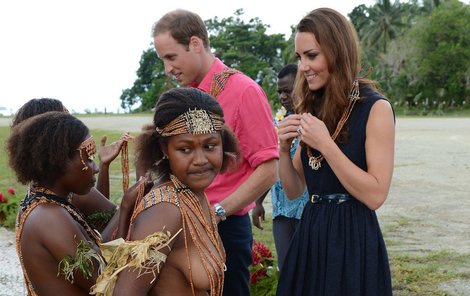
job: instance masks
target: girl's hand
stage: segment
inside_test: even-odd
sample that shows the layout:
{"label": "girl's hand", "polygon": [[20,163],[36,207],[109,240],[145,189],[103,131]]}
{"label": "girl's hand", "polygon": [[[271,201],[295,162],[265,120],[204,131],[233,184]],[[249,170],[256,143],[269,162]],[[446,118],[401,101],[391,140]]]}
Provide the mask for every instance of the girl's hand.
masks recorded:
{"label": "girl's hand", "polygon": [[119,154],[125,142],[133,141],[134,137],[130,136],[127,132],[120,139],[114,142],[109,145],[106,145],[107,137],[105,136],[102,137],[101,142],[99,153],[98,155],[101,163],[105,165],[109,165]]}

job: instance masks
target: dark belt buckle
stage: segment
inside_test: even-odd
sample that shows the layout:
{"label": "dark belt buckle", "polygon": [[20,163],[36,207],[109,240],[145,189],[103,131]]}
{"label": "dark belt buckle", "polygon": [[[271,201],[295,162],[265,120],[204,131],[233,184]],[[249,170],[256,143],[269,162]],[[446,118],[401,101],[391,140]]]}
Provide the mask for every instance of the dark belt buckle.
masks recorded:
{"label": "dark belt buckle", "polygon": [[313,193],[311,197],[311,201],[313,204],[317,202],[319,201],[315,200],[319,198],[319,195],[314,194]]}

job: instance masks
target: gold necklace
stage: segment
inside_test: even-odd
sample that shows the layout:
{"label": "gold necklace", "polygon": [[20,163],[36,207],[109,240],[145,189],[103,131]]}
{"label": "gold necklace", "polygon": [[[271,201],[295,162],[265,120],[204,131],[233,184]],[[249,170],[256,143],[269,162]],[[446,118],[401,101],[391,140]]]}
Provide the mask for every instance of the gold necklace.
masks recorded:
{"label": "gold necklace", "polygon": [[[349,96],[349,102],[348,106],[342,115],[339,121],[335,131],[332,136],[332,140],[335,141],[340,132],[344,126],[350,115],[356,102],[360,98],[359,85],[358,79],[354,80],[351,92]],[[318,156],[313,156],[312,148],[307,146],[307,154],[309,158],[309,165],[312,170],[317,170],[321,167],[321,163],[324,158],[322,154]]]}

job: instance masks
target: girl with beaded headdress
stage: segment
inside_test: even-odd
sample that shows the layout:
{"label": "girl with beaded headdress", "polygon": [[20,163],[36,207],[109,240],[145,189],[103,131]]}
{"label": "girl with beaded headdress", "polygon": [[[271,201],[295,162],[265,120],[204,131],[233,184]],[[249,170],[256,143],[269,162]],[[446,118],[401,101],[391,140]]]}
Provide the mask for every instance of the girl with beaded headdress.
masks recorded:
{"label": "girl with beaded headdress", "polygon": [[[15,172],[19,181],[25,184],[34,184],[21,204],[17,219],[16,235],[17,251],[24,274],[28,295],[51,295],[59,292],[65,295],[88,295],[90,287],[93,285],[104,262],[99,255],[99,243],[109,240],[108,236],[101,236],[94,226],[88,222],[85,216],[79,209],[69,202],[68,196],[72,193],[80,195],[87,194],[96,182],[97,167],[93,160],[96,150],[96,145],[87,128],[80,120],[65,112],[52,111],[31,117],[12,127],[11,134],[7,142],[7,148],[10,165]],[[139,186],[145,178],[129,189],[123,197],[120,210],[117,215],[125,221],[124,217],[129,217],[134,205]],[[103,233],[110,233],[117,225],[108,225]]]}
{"label": "girl with beaded headdress", "polygon": [[[278,124],[278,134],[280,141],[280,178],[287,196],[293,198],[301,195],[306,188],[310,197],[290,245],[280,274],[277,295],[392,295],[391,278],[387,252],[375,212],[386,200],[391,182],[394,156],[394,115],[390,103],[376,89],[373,82],[360,76],[360,57],[359,44],[354,28],[346,18],[336,11],[328,8],[320,8],[310,12],[297,25],[295,37],[295,51],[298,61],[298,71],[293,95],[296,114],[286,117]],[[301,143],[292,160],[289,153],[293,138],[299,138]]]}
{"label": "girl with beaded headdress", "polygon": [[[138,199],[131,220],[127,243],[120,242],[111,256],[112,270],[105,270],[106,278],[97,283],[96,295],[111,293],[114,288],[114,295],[222,295],[225,265],[225,252],[218,233],[215,215],[210,206],[204,191],[217,174],[238,163],[239,155],[238,143],[232,132],[224,123],[223,112],[216,100],[206,93],[194,88],[175,88],[162,94],[155,107],[153,124],[145,127],[143,133],[136,138],[136,164],[137,170],[151,176],[155,185],[142,199]],[[118,253],[148,254],[149,242],[154,236],[169,237],[164,243],[158,239],[159,256],[150,256],[146,263],[139,266],[134,265],[135,257],[145,257],[144,255],[126,256],[127,267],[122,268],[118,262],[123,259]],[[127,245],[132,245],[133,251],[127,251]]]}

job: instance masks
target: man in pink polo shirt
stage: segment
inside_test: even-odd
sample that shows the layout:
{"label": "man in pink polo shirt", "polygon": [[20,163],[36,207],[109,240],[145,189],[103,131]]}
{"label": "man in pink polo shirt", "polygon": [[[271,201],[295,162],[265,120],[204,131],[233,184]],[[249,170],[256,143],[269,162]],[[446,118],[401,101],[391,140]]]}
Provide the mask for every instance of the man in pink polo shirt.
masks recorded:
{"label": "man in pink polo shirt", "polygon": [[243,155],[241,166],[236,171],[219,175],[206,191],[214,211],[220,220],[218,227],[227,255],[227,270],[225,274],[224,295],[249,295],[249,267],[251,263],[252,231],[248,213],[254,206],[254,201],[275,183],[277,176],[278,151],[276,134],[272,122],[272,113],[265,94],[259,85],[246,75],[226,66],[211,52],[207,30],[201,18],[197,14],[184,10],[175,10],[164,15],[154,26],[153,31],[154,43],[157,54],[163,60],[166,73],[176,78],[180,85],[185,86],[196,87],[214,96],[223,108],[225,121],[233,130],[238,138]]}

